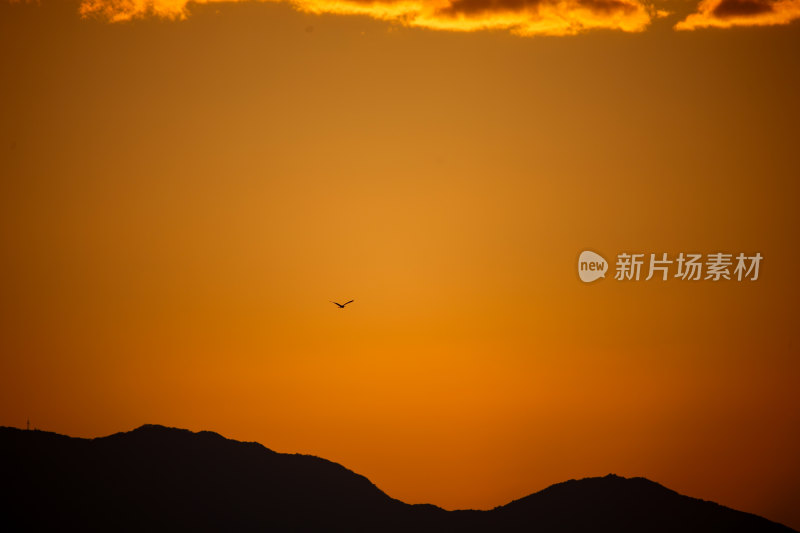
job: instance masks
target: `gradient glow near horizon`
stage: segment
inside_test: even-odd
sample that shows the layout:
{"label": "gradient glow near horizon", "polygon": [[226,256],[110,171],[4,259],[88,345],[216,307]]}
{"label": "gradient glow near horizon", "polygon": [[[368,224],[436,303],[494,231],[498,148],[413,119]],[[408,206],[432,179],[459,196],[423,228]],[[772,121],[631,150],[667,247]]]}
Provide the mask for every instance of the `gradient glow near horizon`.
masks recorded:
{"label": "gradient glow near horizon", "polygon": [[[566,479],[609,474],[647,477],[681,492],[800,527],[800,367],[797,338],[799,192],[800,35],[795,2],[620,2],[344,1],[204,3],[86,0],[82,2],[0,3],[2,98],[0,102],[0,422],[91,438],[151,423],[213,431],[280,451],[318,454],[365,475],[394,498],[455,508],[491,508]],[[616,282],[612,276],[584,285],[575,272],[580,250],[594,250],[611,261],[616,252],[762,253],[758,282]],[[354,299],[344,310],[328,303]]]}

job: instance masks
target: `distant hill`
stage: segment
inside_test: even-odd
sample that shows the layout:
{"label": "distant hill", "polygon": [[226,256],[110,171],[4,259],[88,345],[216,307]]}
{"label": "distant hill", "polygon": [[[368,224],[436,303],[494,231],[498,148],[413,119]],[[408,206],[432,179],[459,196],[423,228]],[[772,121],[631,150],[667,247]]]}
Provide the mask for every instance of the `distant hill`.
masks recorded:
{"label": "distant hill", "polygon": [[338,464],[313,456],[277,453],[258,444],[228,440],[217,434],[147,425],[132,431],[94,439],[79,439],[46,432],[0,427],[0,480],[10,494],[0,499],[0,531],[55,529],[119,531],[187,530],[348,531],[435,531],[638,532],[792,532],[789,528],[754,515],[678,494],[644,478],[628,479],[611,475],[562,483],[490,511],[446,511],[432,505],[409,505],[389,497],[367,479]]}

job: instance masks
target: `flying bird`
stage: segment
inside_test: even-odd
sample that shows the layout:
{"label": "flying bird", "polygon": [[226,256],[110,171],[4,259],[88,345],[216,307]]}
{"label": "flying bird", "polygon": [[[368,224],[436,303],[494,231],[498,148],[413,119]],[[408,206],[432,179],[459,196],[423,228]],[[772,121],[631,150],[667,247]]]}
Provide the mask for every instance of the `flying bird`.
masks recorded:
{"label": "flying bird", "polygon": [[354,301],[352,299],[342,304],[339,303],[334,301],[331,301],[331,303],[333,303],[339,307],[339,308],[343,309],[345,306]]}

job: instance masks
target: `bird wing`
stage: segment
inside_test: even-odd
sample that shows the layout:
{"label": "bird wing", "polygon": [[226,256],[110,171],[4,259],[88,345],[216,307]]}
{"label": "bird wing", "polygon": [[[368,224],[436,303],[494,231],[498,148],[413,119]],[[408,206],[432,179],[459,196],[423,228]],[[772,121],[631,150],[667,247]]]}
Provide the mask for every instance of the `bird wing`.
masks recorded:
{"label": "bird wing", "polygon": [[339,303],[334,301],[330,301],[330,303],[334,303],[336,305],[340,307],[342,307],[342,304]]}
{"label": "bird wing", "polygon": [[355,301],[351,299],[351,300],[348,301],[343,304],[344,305],[346,305]]}

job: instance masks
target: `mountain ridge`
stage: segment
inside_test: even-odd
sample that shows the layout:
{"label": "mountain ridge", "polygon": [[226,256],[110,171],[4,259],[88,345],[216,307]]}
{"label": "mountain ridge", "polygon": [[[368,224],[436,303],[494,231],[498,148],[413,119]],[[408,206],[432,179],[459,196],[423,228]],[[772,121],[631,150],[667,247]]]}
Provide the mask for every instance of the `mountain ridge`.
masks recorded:
{"label": "mountain ridge", "polygon": [[0,427],[0,478],[15,489],[0,520],[9,530],[38,529],[42,527],[77,527],[90,530],[153,530],[196,529],[203,530],[356,531],[539,531],[561,533],[584,531],[654,531],[793,532],[790,528],[758,516],[680,494],[643,477],[626,478],[614,475],[564,481],[490,510],[446,510],[431,504],[407,504],[388,495],[365,477],[335,462],[313,455],[278,453],[258,443],[232,440],[212,431],[193,431],[147,423],[130,431],[89,439],[76,438],[45,431]]}

